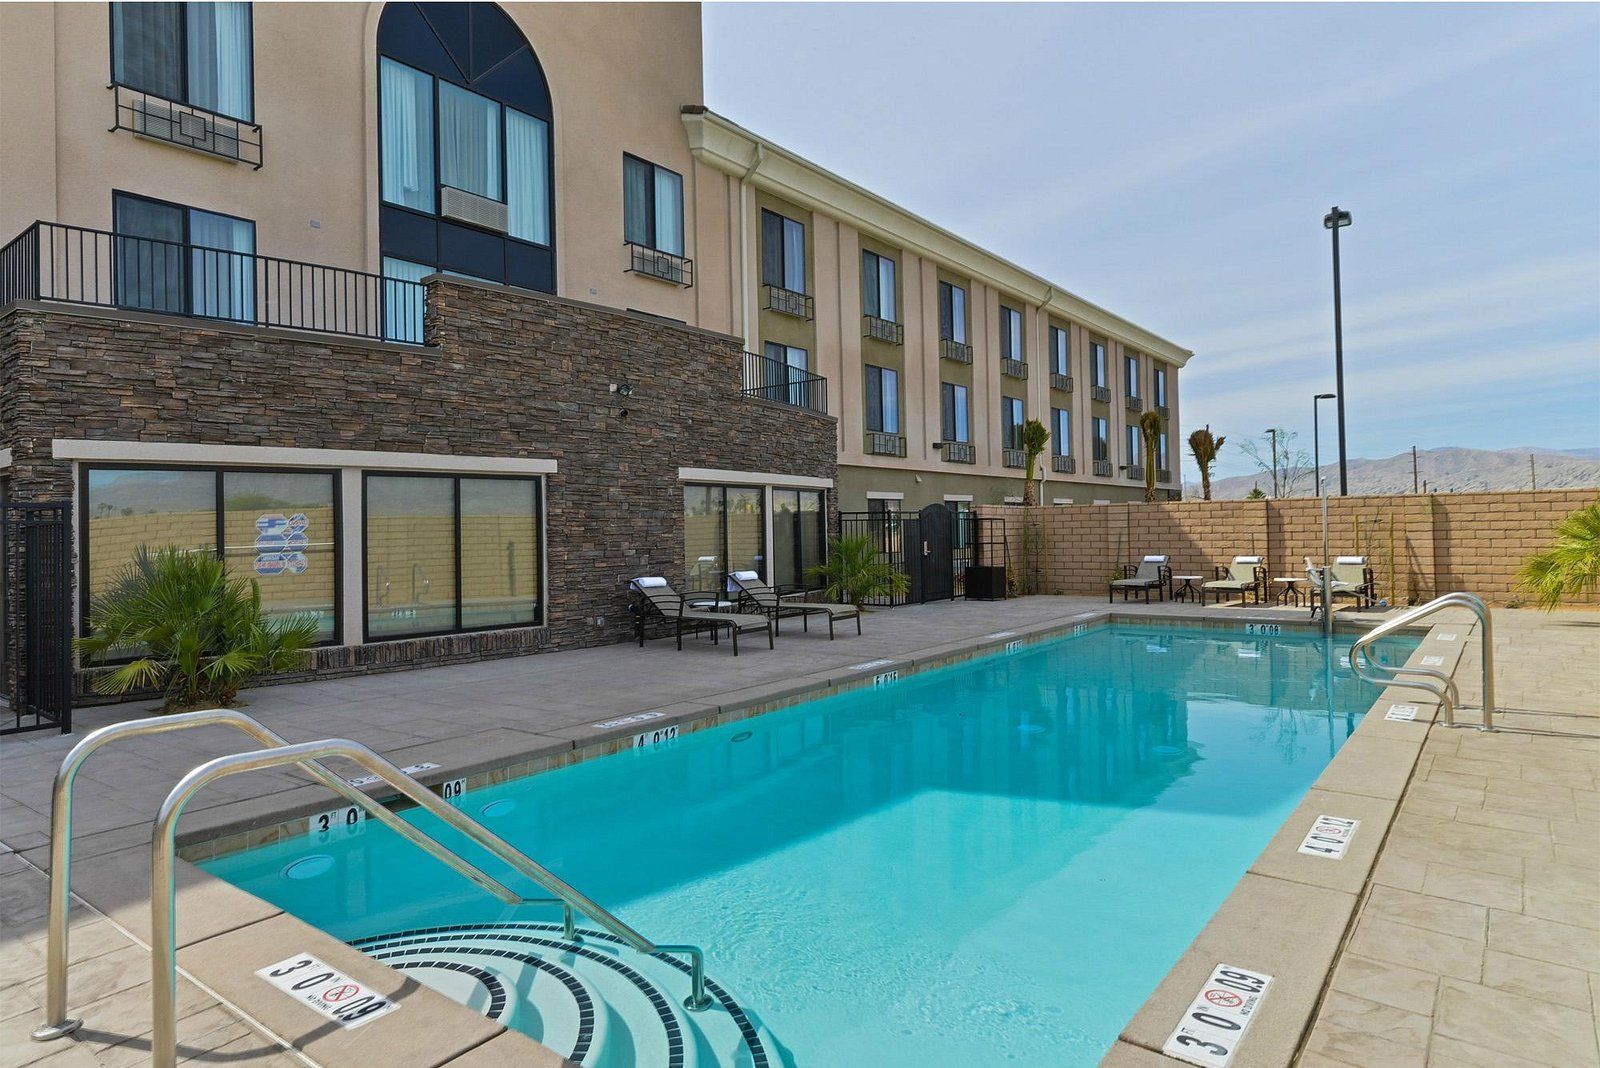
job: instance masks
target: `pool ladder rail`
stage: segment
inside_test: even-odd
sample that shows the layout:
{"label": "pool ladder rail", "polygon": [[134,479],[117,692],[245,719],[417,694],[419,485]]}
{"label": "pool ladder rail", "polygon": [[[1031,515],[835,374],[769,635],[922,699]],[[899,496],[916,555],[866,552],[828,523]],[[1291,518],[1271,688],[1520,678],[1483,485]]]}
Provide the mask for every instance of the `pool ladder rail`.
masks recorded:
{"label": "pool ladder rail", "polygon": [[1452,592],[1409,610],[1366,632],[1353,643],[1350,653],[1351,668],[1357,676],[1370,682],[1422,690],[1435,697],[1444,713],[1444,723],[1446,727],[1472,726],[1455,722],[1454,713],[1460,702],[1458,689],[1451,676],[1435,668],[1423,666],[1393,666],[1374,661],[1368,650],[1373,643],[1398,630],[1446,608],[1467,608],[1475,614],[1480,625],[1482,648],[1483,721],[1478,730],[1494,732],[1493,719],[1495,708],[1492,617],[1488,606],[1477,596],[1464,592]]}
{"label": "pool ladder rail", "polygon": [[[154,822],[151,847],[152,1063],[158,1068],[176,1065],[176,996],[175,835],[177,822],[190,798],[207,784],[230,775],[288,765],[298,766],[321,783],[484,890],[510,905],[560,904],[565,939],[581,941],[574,917],[583,915],[642,954],[683,956],[689,961],[691,990],[684,1007],[697,1011],[712,1005],[705,988],[703,951],[695,945],[653,943],[630,926],[365,745],[341,738],[291,744],[251,717],[232,709],[211,709],[116,723],[91,732],[69,752],[55,778],[52,796],[51,860],[47,941],[46,1023],[30,1032],[34,1041],[49,1041],[75,1032],[83,1021],[67,1016],[68,912],[70,905],[71,821],[74,779],[87,757],[106,744],[123,739],[209,725],[231,726],[261,743],[261,749],[222,756],[195,767],[178,782],[165,799]],[[548,898],[526,898],[359,789],[329,771],[320,761],[332,757],[349,759],[553,895]]]}

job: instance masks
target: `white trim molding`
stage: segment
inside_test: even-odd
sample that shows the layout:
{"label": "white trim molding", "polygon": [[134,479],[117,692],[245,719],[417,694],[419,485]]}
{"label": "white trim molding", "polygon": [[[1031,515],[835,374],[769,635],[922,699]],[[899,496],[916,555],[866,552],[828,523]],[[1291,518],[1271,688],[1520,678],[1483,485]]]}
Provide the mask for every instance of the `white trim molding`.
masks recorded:
{"label": "white trim molding", "polygon": [[973,494],[945,494],[942,499],[947,503],[971,503],[973,500]]}
{"label": "white trim molding", "polygon": [[892,491],[866,491],[864,495],[866,500],[904,501],[905,496],[904,492]]}
{"label": "white trim molding", "polygon": [[818,477],[691,467],[679,467],[678,478],[681,482],[728,484],[823,490],[834,488],[834,480]]}
{"label": "white trim molding", "polygon": [[545,475],[557,472],[557,462],[549,459],[357,450],[215,445],[186,443],[77,439],[52,439],[51,448],[53,459],[89,462],[185,464],[220,466],[302,467],[534,475]]}

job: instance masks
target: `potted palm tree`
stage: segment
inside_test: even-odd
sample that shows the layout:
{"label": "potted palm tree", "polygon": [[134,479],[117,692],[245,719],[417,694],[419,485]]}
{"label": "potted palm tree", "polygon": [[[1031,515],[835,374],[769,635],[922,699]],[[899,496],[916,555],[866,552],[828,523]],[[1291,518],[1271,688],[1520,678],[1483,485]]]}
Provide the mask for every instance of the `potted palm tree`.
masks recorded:
{"label": "potted palm tree", "polygon": [[1033,506],[1038,504],[1037,486],[1035,478],[1039,460],[1050,438],[1049,430],[1038,419],[1029,419],[1021,427],[1020,436],[1021,446],[1025,453],[1025,484],[1023,498],[1023,506]]}
{"label": "potted palm tree", "polygon": [[1554,540],[1550,547],[1528,558],[1519,571],[1519,585],[1531,594],[1533,600],[1547,610],[1557,607],[1566,599],[1593,594],[1600,585],[1600,500],[1565,517],[1554,528]]}
{"label": "potted palm tree", "polygon": [[909,577],[883,558],[868,534],[830,539],[826,561],[810,569],[809,576],[822,586],[825,596],[863,610],[867,600],[904,595],[909,589]]}
{"label": "potted palm tree", "polygon": [[1225,436],[1213,436],[1208,425],[1191,433],[1188,442],[1200,473],[1203,499],[1212,500],[1210,472],[1219,451],[1225,442]]}

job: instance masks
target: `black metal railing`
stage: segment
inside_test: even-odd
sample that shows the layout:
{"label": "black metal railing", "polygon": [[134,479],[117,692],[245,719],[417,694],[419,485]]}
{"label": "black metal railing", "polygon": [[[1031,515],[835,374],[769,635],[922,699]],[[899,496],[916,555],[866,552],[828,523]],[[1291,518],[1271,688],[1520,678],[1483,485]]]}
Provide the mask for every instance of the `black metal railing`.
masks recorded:
{"label": "black metal railing", "polygon": [[1093,385],[1089,388],[1092,401],[1109,403],[1110,398],[1110,390],[1108,386]]}
{"label": "black metal railing", "polygon": [[1139,413],[1143,411],[1143,402],[1138,396],[1125,396],[1125,407],[1128,412]]}
{"label": "black metal railing", "polygon": [[867,431],[865,435],[865,450],[867,454],[896,457],[905,457],[907,453],[905,436],[899,434],[877,431]]}
{"label": "black metal railing", "polygon": [[1131,464],[1125,465],[1123,469],[1126,479],[1137,481],[1142,481],[1144,477],[1144,468],[1142,463],[1138,464]]}
{"label": "black metal railing", "polygon": [[1172,481],[1172,477],[1170,469],[1166,468],[1158,468],[1157,473],[1157,483],[1167,483]]}
{"label": "black metal railing", "polygon": [[864,317],[863,336],[895,345],[903,345],[903,324],[875,316],[868,315]]}
{"label": "black metal railing", "polygon": [[1024,450],[1017,448],[1002,448],[1002,466],[1009,468],[1022,469],[1026,467],[1026,454]]}
{"label": "black metal railing", "polygon": [[1093,463],[1093,472],[1095,476],[1104,477],[1108,477],[1112,475],[1113,464],[1108,460],[1095,460]]}
{"label": "black metal railing", "polygon": [[1070,474],[1075,473],[1076,469],[1075,458],[1068,455],[1054,455],[1052,458],[1052,470],[1058,473],[1063,473]]}
{"label": "black metal railing", "polygon": [[973,359],[972,345],[947,338],[941,338],[940,345],[941,358],[964,364],[971,364]]}
{"label": "black metal railing", "polygon": [[1169,422],[1171,417],[1169,405],[1160,404],[1155,407],[1160,415],[1164,423]]}
{"label": "black metal railing", "polygon": [[0,306],[22,299],[127,309],[188,317],[420,344],[423,340],[424,287],[419,283],[346,269],[244,252],[131,236],[56,223],[36,222],[0,251]]}
{"label": "black metal railing", "polygon": [[797,367],[761,354],[744,352],[742,394],[819,412],[827,412],[826,379],[803,368]]}
{"label": "black metal railing", "polygon": [[687,258],[634,242],[624,242],[630,254],[630,265],[626,273],[636,273],[684,287],[693,287],[694,268],[693,261]]}
{"label": "black metal railing", "polygon": [[1073,378],[1069,375],[1057,373],[1052,373],[1050,377],[1050,383],[1051,389],[1068,393],[1072,392],[1074,387]]}
{"label": "black metal railing", "polygon": [[1002,357],[1001,364],[1001,375],[1024,380],[1028,378],[1028,366],[1024,361]]}
{"label": "black metal railing", "polygon": [[966,464],[974,464],[976,457],[975,446],[971,443],[950,441],[945,443],[943,453],[946,462]]}
{"label": "black metal railing", "polygon": [[192,105],[182,103],[113,82],[114,123],[110,130],[128,130],[136,134],[249,165],[258,170],[263,166],[264,156],[261,126]]}
{"label": "black metal railing", "polygon": [[806,320],[814,319],[814,299],[809,295],[767,283],[764,288],[766,298],[765,309]]}

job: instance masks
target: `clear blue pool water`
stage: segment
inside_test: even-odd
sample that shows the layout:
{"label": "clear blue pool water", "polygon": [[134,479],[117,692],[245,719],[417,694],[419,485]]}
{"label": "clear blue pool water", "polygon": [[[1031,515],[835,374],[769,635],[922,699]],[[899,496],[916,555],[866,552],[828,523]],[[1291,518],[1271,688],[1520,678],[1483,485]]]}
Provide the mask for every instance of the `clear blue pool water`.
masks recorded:
{"label": "clear blue pool water", "polygon": [[[858,690],[466,795],[467,810],[653,939],[704,945],[710,975],[732,990],[799,1066],[983,1064],[1092,1065],[1221,902],[1378,695],[1341,663],[1350,641],[1296,633],[1262,639],[1228,631],[1113,625],[908,677],[886,688]],[[513,918],[511,911],[374,824],[358,836],[330,843],[286,842],[209,862],[214,872],[345,940],[421,926]],[[1416,642],[1400,638],[1380,645],[1381,658],[1400,663]],[[284,869],[313,853],[334,859],[302,867],[312,878],[287,879]]]}

